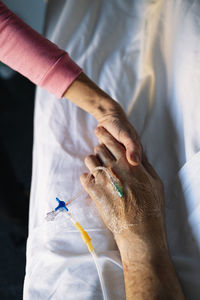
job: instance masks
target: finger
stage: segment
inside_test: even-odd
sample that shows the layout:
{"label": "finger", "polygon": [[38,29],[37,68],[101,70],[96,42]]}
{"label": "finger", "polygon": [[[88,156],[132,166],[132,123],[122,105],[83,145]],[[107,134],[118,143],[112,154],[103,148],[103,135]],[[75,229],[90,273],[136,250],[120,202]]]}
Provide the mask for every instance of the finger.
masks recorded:
{"label": "finger", "polygon": [[101,163],[98,158],[94,155],[90,155],[86,157],[85,160],[85,164],[92,174],[95,175],[92,173],[95,168],[102,165],[101,164]]}
{"label": "finger", "polygon": [[80,177],[80,180],[82,185],[84,189],[88,192],[89,187],[91,189],[92,189],[95,183],[94,178],[95,177],[91,174],[87,173],[83,173]]}
{"label": "finger", "polygon": [[97,207],[101,212],[101,207],[99,205],[99,198],[100,200],[103,192],[103,191],[101,188],[100,190],[96,187],[95,180],[95,179],[93,175],[90,176],[90,178],[88,173],[84,173],[80,176],[80,180],[83,187],[90,196],[97,206]]}
{"label": "finger", "polygon": [[115,157],[112,154],[107,148],[104,144],[99,144],[101,145],[97,145],[94,150],[95,153],[104,166],[109,166],[115,161]]}
{"label": "finger", "polygon": [[126,156],[128,161],[131,165],[136,166],[140,164],[142,159],[142,148],[140,144],[131,140],[126,143],[127,142],[124,142],[126,150]]}
{"label": "finger", "polygon": [[100,143],[103,143],[115,158],[118,160],[122,157],[125,156],[125,150],[123,146],[118,142],[117,141],[105,128],[101,127],[97,127],[95,130],[95,133]]}
{"label": "finger", "polygon": [[140,164],[141,163],[142,155],[142,146],[136,133],[132,138],[132,135],[124,131],[123,130],[120,134],[120,142],[125,146],[126,150],[126,155],[128,162],[132,165],[136,166]]}

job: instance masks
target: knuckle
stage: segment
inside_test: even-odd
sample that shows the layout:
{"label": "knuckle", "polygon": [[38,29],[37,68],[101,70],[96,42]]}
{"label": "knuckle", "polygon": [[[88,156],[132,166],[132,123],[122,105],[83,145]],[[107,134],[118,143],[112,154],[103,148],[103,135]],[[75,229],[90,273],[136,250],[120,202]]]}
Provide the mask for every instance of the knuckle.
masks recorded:
{"label": "knuckle", "polygon": [[129,140],[131,142],[136,141],[138,140],[138,136],[136,131],[131,127],[129,128],[127,128],[121,132],[121,136],[122,135],[124,139]]}
{"label": "knuckle", "polygon": [[126,146],[133,147],[133,148],[138,147],[140,143],[138,139],[132,137],[132,136],[128,136],[130,137],[127,137],[125,143],[126,141]]}
{"label": "knuckle", "polygon": [[94,148],[94,152],[97,153],[101,152],[103,148],[103,145],[98,145]]}
{"label": "knuckle", "polygon": [[113,148],[111,147],[115,146],[115,144],[113,140],[114,139],[109,139],[106,144],[106,147],[107,145],[109,149],[109,147]]}
{"label": "knuckle", "polygon": [[128,139],[126,143],[125,142],[125,146],[132,149],[132,150],[136,150],[135,149],[137,146],[135,141],[131,139]]}
{"label": "knuckle", "polygon": [[86,156],[84,160],[85,164],[86,164],[92,160],[94,156],[92,154],[87,156]]}
{"label": "knuckle", "polygon": [[103,127],[99,126],[97,127],[96,127],[94,131],[95,131],[95,134],[101,134],[105,132],[105,129]]}
{"label": "knuckle", "polygon": [[106,141],[113,138],[111,134],[106,130],[104,129],[101,133],[101,139],[102,141]]}
{"label": "knuckle", "polygon": [[122,131],[121,134],[122,137],[127,140],[133,140],[132,135],[131,137],[131,132],[128,130],[124,131]]}

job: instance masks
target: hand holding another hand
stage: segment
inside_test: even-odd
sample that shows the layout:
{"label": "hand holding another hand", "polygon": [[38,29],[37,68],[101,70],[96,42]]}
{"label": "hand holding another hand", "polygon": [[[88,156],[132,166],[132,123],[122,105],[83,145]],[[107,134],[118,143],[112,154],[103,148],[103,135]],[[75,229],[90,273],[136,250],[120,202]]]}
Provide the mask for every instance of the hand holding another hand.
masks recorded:
{"label": "hand holding another hand", "polygon": [[[95,202],[100,213],[106,225],[113,233],[116,236],[126,230],[134,231],[144,227],[146,228],[148,223],[148,231],[151,230],[151,223],[158,222],[162,225],[163,223],[163,216],[164,198],[161,180],[146,159],[143,159],[143,164],[136,166],[129,165],[126,155],[126,151],[123,145],[116,141],[114,137],[105,129],[99,126],[95,131],[100,143],[95,149],[95,155],[88,156],[85,160],[86,165],[93,175],[88,184],[87,179],[87,174],[83,174],[81,178],[81,182],[91,197]],[[122,186],[124,194],[123,199],[115,192],[106,173],[100,170],[94,173],[94,169],[99,166],[107,167],[119,181]]]}
{"label": "hand holding another hand", "polygon": [[[116,102],[114,102],[112,107],[106,111],[98,117],[97,118],[98,123],[98,127],[104,127],[115,139],[117,141],[123,145],[125,150],[125,154],[126,158],[129,163],[130,164],[134,166],[139,165],[142,159],[142,146],[140,142],[140,140],[136,131],[129,121],[128,120],[123,110],[120,105]],[[98,138],[98,133],[97,136]]]}
{"label": "hand holding another hand", "polygon": [[142,156],[142,147],[137,134],[135,130],[128,120],[123,110],[119,104],[95,84],[86,74],[82,72],[66,91],[64,96],[89,113],[94,116],[98,123],[98,126],[102,126],[120,143],[125,147],[126,151],[126,155],[128,162],[132,165],[136,165],[140,164]]}
{"label": "hand holding another hand", "polygon": [[[92,175],[88,182],[88,174],[86,173],[81,176],[81,181],[83,186],[94,201],[105,224],[113,233],[117,243],[121,256],[124,272],[126,295],[126,300],[139,299],[167,299],[182,300],[184,297],[174,269],[169,254],[166,239],[164,223],[164,199],[163,186],[159,177],[153,168],[148,162],[144,154],[143,155],[141,164],[135,166],[130,164],[127,159],[127,153],[125,147],[112,136],[112,127],[109,133],[105,128],[99,127],[95,131],[100,144],[94,150],[95,154],[86,157],[85,163]],[[117,193],[110,181],[106,169],[119,183],[123,191],[123,196]]]}

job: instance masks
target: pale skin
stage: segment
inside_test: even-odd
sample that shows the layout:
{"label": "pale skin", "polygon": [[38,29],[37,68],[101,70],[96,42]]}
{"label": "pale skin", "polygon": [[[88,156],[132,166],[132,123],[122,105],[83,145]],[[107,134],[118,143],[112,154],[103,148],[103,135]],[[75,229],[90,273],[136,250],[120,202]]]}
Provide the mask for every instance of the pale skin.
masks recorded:
{"label": "pale skin", "polygon": [[[98,127],[95,132],[100,144],[94,149],[94,154],[86,157],[85,163],[92,175],[88,181],[87,173],[81,175],[81,183],[90,196],[94,201],[105,224],[113,233],[120,252],[123,266],[125,283],[126,297],[127,300],[138,299],[170,299],[183,300],[184,296],[170,257],[166,240],[166,236],[164,222],[164,203],[163,186],[161,180],[144,155],[142,159],[142,164],[135,166],[131,165],[127,160],[125,147],[120,143],[103,127]],[[96,172],[94,169],[99,166],[110,168],[120,181],[123,187],[124,197],[122,198],[117,194],[113,192],[113,187],[105,173],[101,171]]]}
{"label": "pale skin", "polygon": [[133,165],[137,165],[140,163],[142,154],[142,147],[137,134],[133,127],[128,120],[123,110],[119,104],[95,84],[86,74],[82,72],[71,85],[67,89],[63,96],[74,103],[81,108],[89,113],[95,117],[98,122],[98,126],[102,126],[108,130],[113,136],[118,141],[123,144],[126,150],[126,154],[128,162]]}

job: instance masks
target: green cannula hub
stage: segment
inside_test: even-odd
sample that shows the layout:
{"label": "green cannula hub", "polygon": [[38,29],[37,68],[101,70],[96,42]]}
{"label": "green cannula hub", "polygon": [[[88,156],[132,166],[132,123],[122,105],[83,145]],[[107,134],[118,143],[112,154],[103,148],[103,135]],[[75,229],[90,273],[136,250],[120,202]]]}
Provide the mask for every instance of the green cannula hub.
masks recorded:
{"label": "green cannula hub", "polygon": [[124,193],[122,188],[120,184],[119,186],[119,183],[115,181],[114,184],[115,190],[116,190],[118,194],[121,198],[124,197]]}

